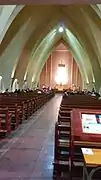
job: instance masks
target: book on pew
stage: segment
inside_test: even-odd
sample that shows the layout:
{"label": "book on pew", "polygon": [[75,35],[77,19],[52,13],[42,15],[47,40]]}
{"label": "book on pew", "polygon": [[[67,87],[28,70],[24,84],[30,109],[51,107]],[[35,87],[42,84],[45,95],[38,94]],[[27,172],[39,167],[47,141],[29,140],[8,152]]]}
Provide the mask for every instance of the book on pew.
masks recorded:
{"label": "book on pew", "polygon": [[82,153],[86,155],[93,155],[94,154],[92,150],[93,149],[87,148],[82,148]]}

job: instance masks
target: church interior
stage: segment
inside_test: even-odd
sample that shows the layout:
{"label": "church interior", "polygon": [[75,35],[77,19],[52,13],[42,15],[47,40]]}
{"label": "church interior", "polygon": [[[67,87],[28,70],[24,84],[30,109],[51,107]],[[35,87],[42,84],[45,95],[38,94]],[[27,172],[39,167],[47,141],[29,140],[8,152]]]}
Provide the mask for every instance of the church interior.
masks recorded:
{"label": "church interior", "polygon": [[0,180],[87,180],[101,180],[101,51],[101,4],[95,0],[85,0],[79,1],[71,0],[63,0],[47,2],[44,0],[35,2],[30,0],[26,3],[27,0],[7,0],[0,2]]}

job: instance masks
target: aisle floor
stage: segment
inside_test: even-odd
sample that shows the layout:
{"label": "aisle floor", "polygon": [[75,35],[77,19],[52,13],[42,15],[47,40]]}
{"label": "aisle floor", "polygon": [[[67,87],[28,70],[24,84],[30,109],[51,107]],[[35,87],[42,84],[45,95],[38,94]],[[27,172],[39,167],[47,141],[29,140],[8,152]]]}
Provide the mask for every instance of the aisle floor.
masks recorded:
{"label": "aisle floor", "polygon": [[52,180],[53,167],[52,162],[53,162],[54,144],[54,128],[55,122],[57,118],[59,106],[61,101],[61,97],[60,95],[56,95],[56,96],[40,109],[26,121],[15,131],[8,137],[4,139],[4,140],[0,142],[0,180],[48,180]]}

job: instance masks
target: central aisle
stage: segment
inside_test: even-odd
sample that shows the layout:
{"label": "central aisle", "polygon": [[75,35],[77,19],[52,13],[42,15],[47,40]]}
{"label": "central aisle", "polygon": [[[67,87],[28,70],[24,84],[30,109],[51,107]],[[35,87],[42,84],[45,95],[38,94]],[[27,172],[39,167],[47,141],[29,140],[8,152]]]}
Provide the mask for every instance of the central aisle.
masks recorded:
{"label": "central aisle", "polygon": [[52,175],[53,171],[52,170],[53,166],[52,164],[53,160],[54,140],[54,128],[55,122],[57,118],[59,106],[61,101],[61,95],[57,95],[52,99],[43,107],[34,114],[28,121],[21,125],[17,131],[12,133],[8,139],[7,137],[4,141],[0,143],[1,148],[0,149],[0,180],[48,180],[52,180]]}

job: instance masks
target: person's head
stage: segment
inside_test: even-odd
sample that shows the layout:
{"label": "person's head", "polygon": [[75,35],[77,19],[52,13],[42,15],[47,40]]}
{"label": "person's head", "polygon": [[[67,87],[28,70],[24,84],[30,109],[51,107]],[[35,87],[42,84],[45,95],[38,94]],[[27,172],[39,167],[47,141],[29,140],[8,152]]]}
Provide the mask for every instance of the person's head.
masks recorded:
{"label": "person's head", "polygon": [[7,92],[8,92],[8,88],[4,91]]}

